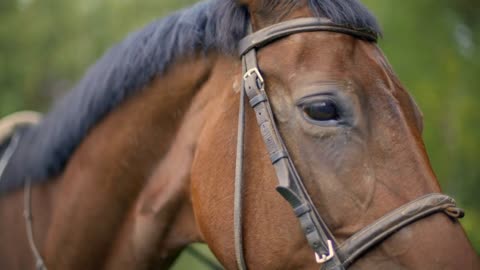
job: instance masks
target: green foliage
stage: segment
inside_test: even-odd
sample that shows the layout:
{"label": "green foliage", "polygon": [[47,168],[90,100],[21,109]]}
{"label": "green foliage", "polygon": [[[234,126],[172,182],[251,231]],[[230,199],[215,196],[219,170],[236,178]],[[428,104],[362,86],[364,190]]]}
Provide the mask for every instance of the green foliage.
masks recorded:
{"label": "green foliage", "polygon": [[[187,269],[204,270],[213,270],[206,264],[200,262],[198,258],[197,258],[187,251],[184,251],[176,261],[174,265],[172,266],[171,270],[183,270]],[[208,247],[204,244],[194,244],[191,246],[203,255],[205,259],[211,260],[212,262],[216,262],[214,255],[209,251]]]}
{"label": "green foliage", "polygon": [[106,49],[122,39],[126,34],[171,11],[191,4],[196,1],[190,0],[163,1],[149,0],[136,1],[130,0],[105,0],[101,1],[93,0],[74,1],[48,0],[39,1],[31,0],[2,0],[0,6],[0,116],[22,108],[45,109],[52,98],[62,93],[75,83],[83,74],[86,68],[96,60]]}
{"label": "green foliage", "polygon": [[364,2],[375,12],[384,28],[385,36],[380,45],[391,62],[404,85],[410,90],[423,112],[425,122],[424,139],[432,164],[445,193],[454,196],[468,211],[463,223],[476,249],[480,252],[480,232],[478,228],[480,221],[480,202],[476,196],[480,188],[480,142],[480,111],[477,106],[480,99],[480,93],[477,88],[480,84],[480,16],[480,2],[467,0],[457,1],[431,0],[417,1],[411,0],[405,1],[365,0]]}
{"label": "green foliage", "polygon": [[[475,0],[419,0],[363,0],[379,18],[386,34],[380,44],[405,86],[412,92],[424,113],[425,123],[424,139],[434,168],[445,192],[454,196],[468,210],[464,225],[476,248],[480,251],[480,214],[480,200],[475,196],[480,189],[480,111],[476,105],[480,100],[480,92],[476,89],[480,83],[480,2]],[[80,78],[87,67],[95,61],[106,49],[131,31],[173,10],[192,4],[194,0],[159,1],[155,0],[91,0],[75,1],[53,0],[0,0],[0,116],[22,109],[46,109],[51,100],[69,88]]]}

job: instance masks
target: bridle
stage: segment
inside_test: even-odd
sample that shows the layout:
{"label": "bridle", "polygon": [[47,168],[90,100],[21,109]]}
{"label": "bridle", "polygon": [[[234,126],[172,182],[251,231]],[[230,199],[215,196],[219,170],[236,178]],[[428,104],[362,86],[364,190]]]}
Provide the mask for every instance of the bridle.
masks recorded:
{"label": "bridle", "polygon": [[456,207],[456,203],[451,197],[441,194],[428,194],[404,205],[389,213],[370,225],[364,228],[340,244],[336,239],[318,212],[299,175],[276,125],[270,103],[265,88],[265,83],[258,65],[256,54],[257,50],[277,40],[290,35],[302,32],[325,31],[346,34],[370,42],[377,42],[377,35],[369,31],[336,24],[325,18],[302,18],[276,24],[253,33],[250,26],[250,35],[241,40],[239,46],[239,51],[242,58],[243,78],[242,90],[240,94],[240,101],[235,178],[234,211],[234,227],[235,253],[238,268],[242,270],[247,269],[243,249],[242,224],[243,157],[245,118],[244,103],[247,95],[250,106],[254,109],[259,128],[278,179],[277,191],[291,206],[299,222],[307,240],[315,255],[317,262],[322,265],[322,269],[333,270],[347,269],[352,263],[366,252],[402,228],[418,220],[438,212],[442,212],[455,219],[465,216],[463,210]]}

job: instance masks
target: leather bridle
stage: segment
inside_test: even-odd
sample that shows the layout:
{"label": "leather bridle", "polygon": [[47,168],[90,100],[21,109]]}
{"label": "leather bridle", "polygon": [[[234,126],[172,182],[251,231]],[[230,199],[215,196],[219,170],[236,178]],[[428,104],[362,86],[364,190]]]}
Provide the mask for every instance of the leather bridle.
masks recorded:
{"label": "leather bridle", "polygon": [[387,238],[402,228],[418,220],[435,213],[442,212],[454,219],[463,217],[464,213],[462,209],[456,207],[456,203],[451,197],[441,194],[429,194],[408,203],[382,217],[374,223],[364,228],[340,244],[336,239],[318,212],[297,171],[276,125],[270,103],[265,88],[265,83],[258,65],[256,54],[257,50],[277,40],[293,34],[302,32],[325,31],[346,34],[370,42],[377,42],[377,35],[369,31],[336,24],[325,18],[302,18],[276,24],[256,32],[252,33],[239,42],[239,51],[242,58],[243,80],[240,102],[235,180],[234,209],[235,254],[238,268],[242,270],[247,268],[244,256],[242,230],[243,157],[245,119],[244,102],[247,95],[250,106],[254,109],[259,128],[278,179],[278,185],[276,189],[291,206],[298,219],[307,240],[314,252],[317,262],[322,265],[322,269],[346,269],[357,259],[367,251]]}

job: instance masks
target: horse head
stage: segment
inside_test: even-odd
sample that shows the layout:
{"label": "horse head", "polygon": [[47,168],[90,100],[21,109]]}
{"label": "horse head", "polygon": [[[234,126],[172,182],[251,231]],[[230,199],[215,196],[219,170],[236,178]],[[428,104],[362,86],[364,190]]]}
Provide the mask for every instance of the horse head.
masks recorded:
{"label": "horse head", "polygon": [[[243,208],[233,208],[234,192],[235,158],[236,152],[232,138],[236,137],[235,105],[240,101],[238,92],[226,91],[211,103],[211,118],[206,121],[206,127],[200,137],[192,171],[193,202],[200,231],[221,261],[229,268],[244,264],[250,268],[287,269],[316,268],[315,257],[290,207],[275,190],[278,174],[298,174],[326,227],[337,240],[330,253],[342,251],[343,246],[351,243],[350,236],[358,239],[367,227],[384,226],[385,220],[377,220],[404,205],[396,214],[403,215],[422,196],[442,192],[432,169],[422,139],[422,114],[412,97],[402,85],[371,35],[379,32],[375,22],[361,6],[323,1],[239,1],[248,10],[252,31],[261,33],[247,40],[252,46],[240,43],[245,75],[223,76],[226,83],[223,88],[233,85],[249,84],[247,77],[256,76],[253,86],[265,91],[268,98],[261,95],[250,97],[250,104],[256,109],[247,111],[243,173]],[[472,252],[461,226],[448,215],[432,214],[407,226],[375,245],[364,247],[371,252],[364,254],[351,266],[355,269],[407,269],[468,268],[473,266],[473,259],[460,260],[456,259]],[[277,168],[275,155],[284,151],[271,151],[277,143],[280,150],[288,149],[291,167],[297,172]],[[365,28],[346,24],[341,17],[356,13]],[[319,31],[312,30],[314,22],[297,20],[319,16],[326,20],[317,24],[328,27]],[[270,103],[272,120],[270,124],[261,113],[269,114],[269,110],[255,107],[262,102]],[[353,262],[341,263],[351,254],[339,254],[337,266],[348,267]],[[244,215],[244,224],[235,224],[234,215]],[[300,220],[308,240],[312,228],[305,228],[305,220]],[[239,229],[242,233],[239,244],[232,239]],[[276,142],[277,133],[283,138],[283,142]],[[248,58],[251,50],[255,50],[257,54]],[[331,16],[334,5],[338,14]],[[244,82],[236,81],[243,76]],[[219,64],[224,71],[227,66]],[[255,124],[258,118],[260,129]]]}

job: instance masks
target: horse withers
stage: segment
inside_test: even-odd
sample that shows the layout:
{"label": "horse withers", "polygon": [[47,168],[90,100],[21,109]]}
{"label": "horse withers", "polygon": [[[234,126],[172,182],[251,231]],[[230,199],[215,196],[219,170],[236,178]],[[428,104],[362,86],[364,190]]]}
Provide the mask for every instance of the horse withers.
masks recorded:
{"label": "horse withers", "polygon": [[[45,269],[149,269],[169,267],[182,249],[192,242],[206,242],[226,269],[317,269],[319,261],[325,269],[479,269],[479,260],[456,218],[462,215],[450,199],[439,194],[440,188],[429,163],[421,137],[422,116],[414,101],[398,80],[375,42],[380,30],[373,16],[356,1],[311,0],[307,1],[250,1],[214,0],[200,3],[147,26],[112,49],[88,71],[84,79],[35,126],[20,133],[19,142],[2,175],[0,190],[0,269],[31,269],[37,264]],[[363,239],[372,245],[361,245],[361,253],[350,261],[344,245],[367,234],[369,227],[379,239]],[[30,205],[32,218],[30,229],[22,214]],[[239,101],[250,104],[255,109],[242,108],[238,114]],[[381,234],[380,229],[397,228],[388,234]],[[239,41],[251,32],[255,38]]]}

